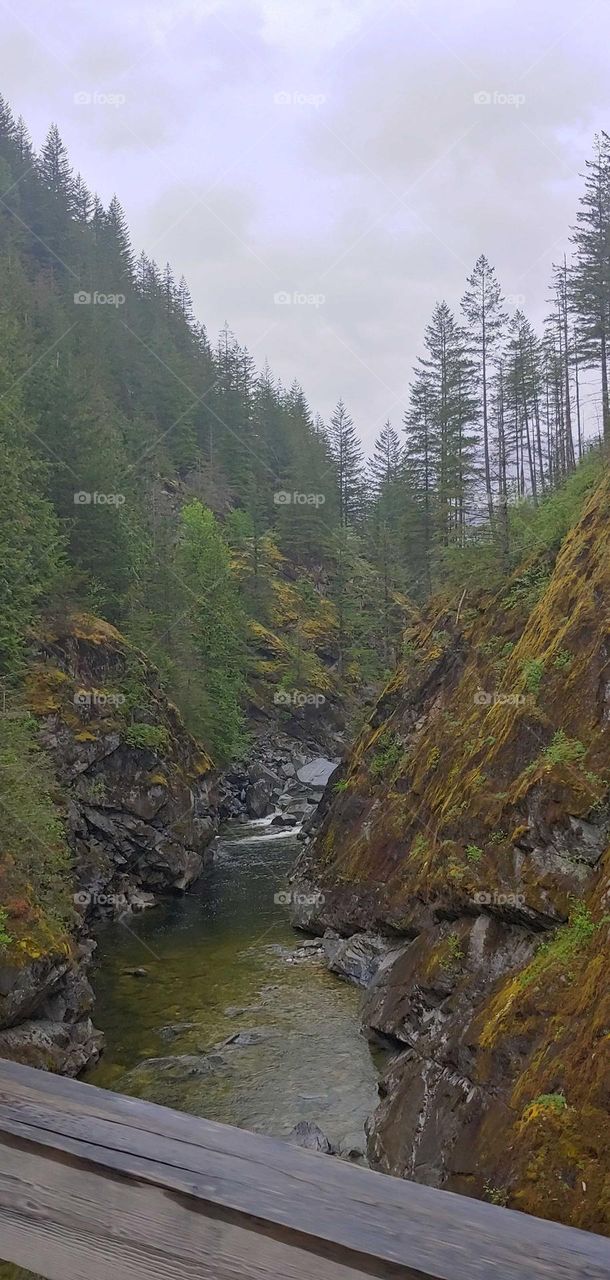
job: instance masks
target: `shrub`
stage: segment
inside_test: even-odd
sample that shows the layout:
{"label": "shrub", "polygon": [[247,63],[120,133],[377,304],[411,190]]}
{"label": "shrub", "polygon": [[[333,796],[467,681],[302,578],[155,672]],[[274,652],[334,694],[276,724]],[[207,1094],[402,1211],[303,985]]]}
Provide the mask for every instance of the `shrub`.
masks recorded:
{"label": "shrub", "polygon": [[0,951],[6,948],[10,943],[12,941],[11,936],[6,927],[8,920],[8,916],[6,910],[0,907]]}
{"label": "shrub", "polygon": [[170,739],[168,730],[163,726],[148,724],[134,724],[128,727],[123,735],[127,745],[133,748],[150,750],[157,753],[168,749]]}
{"label": "shrub", "polygon": [[[54,801],[56,782],[51,763],[38,744],[38,725],[32,717],[26,715],[13,718],[0,717],[0,818],[2,829],[2,855],[6,901],[10,895],[21,898],[55,929],[62,931],[74,920],[71,876],[71,858],[65,838],[64,827]],[[7,945],[5,918],[0,918],[3,946]]]}
{"label": "shrub", "polygon": [[520,976],[519,984],[523,989],[535,981],[549,968],[556,967],[565,973],[569,970],[570,963],[579,952],[584,949],[594,935],[598,926],[594,922],[587,906],[584,902],[576,900],[573,904],[568,924],[559,927],[555,932],[553,937],[539,946],[533,959]]}
{"label": "shrub", "polygon": [[539,691],[544,673],[544,662],[540,659],[531,659],[524,663],[522,669],[522,674],[525,682],[525,686],[528,691],[535,694]]}
{"label": "shrub", "polygon": [[443,970],[447,970],[459,964],[463,958],[464,954],[461,942],[459,938],[456,934],[452,934],[445,940],[444,949],[444,953],[440,962],[440,966]]}
{"label": "shrub", "polygon": [[371,773],[375,776],[391,772],[398,764],[402,756],[402,746],[397,737],[389,731],[385,731],[379,738],[377,747],[370,764]]}
{"label": "shrub", "polygon": [[483,850],[475,844],[469,844],[466,848],[466,856],[469,861],[475,863],[480,862],[483,855]]}
{"label": "shrub", "polygon": [[504,607],[508,610],[521,606],[530,609],[534,606],[544,593],[550,581],[550,572],[547,564],[539,562],[525,570],[519,577],[514,580],[509,591],[503,601]]}
{"label": "shrub", "polygon": [[561,728],[555,734],[551,742],[543,754],[543,759],[549,768],[557,764],[581,762],[586,754],[586,748],[579,740],[569,738]]}
{"label": "shrub", "polygon": [[567,1108],[567,1102],[563,1093],[559,1092],[544,1094],[540,1095],[524,1109],[524,1118],[531,1117],[540,1111],[561,1112]]}

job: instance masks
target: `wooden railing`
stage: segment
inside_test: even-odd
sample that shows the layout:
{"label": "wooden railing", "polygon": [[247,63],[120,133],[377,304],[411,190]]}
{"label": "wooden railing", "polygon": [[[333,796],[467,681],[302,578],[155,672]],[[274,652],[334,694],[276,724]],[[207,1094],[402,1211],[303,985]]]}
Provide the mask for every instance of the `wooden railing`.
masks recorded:
{"label": "wooden railing", "polygon": [[339,1280],[372,1277],[465,1280],[609,1280],[610,1241],[594,1235],[373,1172],[269,1138],[210,1122],[0,1060],[0,1257],[52,1280]]}

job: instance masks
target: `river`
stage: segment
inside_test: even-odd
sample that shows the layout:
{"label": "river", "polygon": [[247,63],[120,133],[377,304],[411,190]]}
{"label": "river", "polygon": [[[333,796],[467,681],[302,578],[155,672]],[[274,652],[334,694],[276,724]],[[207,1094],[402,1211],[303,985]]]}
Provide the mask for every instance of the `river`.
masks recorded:
{"label": "river", "polygon": [[[363,1123],[377,1101],[375,1055],[359,1032],[359,991],[334,976],[315,958],[289,962],[301,939],[290,927],[287,906],[275,899],[283,889],[299,848],[295,831],[278,831],[265,820],[226,828],[215,843],[214,860],[197,887],[144,913],[101,928],[92,980],[96,994],[95,1022],[106,1034],[106,1050],[99,1064],[84,1077],[91,1083],[265,1134],[286,1136],[299,1120],[315,1121],[338,1149],[363,1147]],[[224,1042],[242,1030],[245,1043],[228,1045]],[[127,970],[146,969],[139,977]]]}

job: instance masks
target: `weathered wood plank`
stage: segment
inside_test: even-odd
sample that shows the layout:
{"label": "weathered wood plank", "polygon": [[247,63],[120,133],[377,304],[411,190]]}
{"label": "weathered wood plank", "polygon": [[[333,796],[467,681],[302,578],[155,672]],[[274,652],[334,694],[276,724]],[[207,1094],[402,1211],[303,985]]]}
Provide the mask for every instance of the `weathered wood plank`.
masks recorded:
{"label": "weathered wood plank", "polygon": [[101,1279],[126,1280],[127,1276],[203,1276],[223,1280],[239,1276],[296,1280],[316,1274],[323,1280],[346,1280],[365,1275],[433,1277],[438,1280],[609,1280],[610,1242],[585,1233],[355,1167],[266,1138],[0,1061],[0,1194],[1,1256],[56,1280]]}

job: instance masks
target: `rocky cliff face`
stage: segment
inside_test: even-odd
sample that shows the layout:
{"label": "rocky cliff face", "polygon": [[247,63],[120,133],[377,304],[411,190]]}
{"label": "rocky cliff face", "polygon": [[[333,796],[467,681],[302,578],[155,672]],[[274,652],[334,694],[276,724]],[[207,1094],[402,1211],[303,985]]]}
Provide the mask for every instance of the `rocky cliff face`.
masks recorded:
{"label": "rocky cliff face", "polygon": [[481,594],[431,614],[409,636],[409,658],[384,692],[368,724],[325,798],[313,841],[305,850],[297,873],[304,899],[295,923],[314,932],[347,938],[376,957],[364,999],[363,1020],[368,1033],[392,1049],[369,1134],[369,1155],[374,1167],[599,1231],[610,1230],[609,1096],[610,774],[610,480],[606,477],[555,559],[543,554],[524,567],[495,598]]}
{"label": "rocky cliff face", "polygon": [[8,925],[13,941],[0,966],[0,1055],[74,1075],[99,1055],[101,1038],[89,1019],[94,998],[85,974],[93,949],[87,933],[92,920],[137,911],[152,902],[159,891],[183,891],[200,875],[217,821],[212,764],[185,729],[178,711],[162,693],[156,672],[113,627],[95,618],[81,616],[50,626],[39,643],[28,681],[28,703],[38,722],[40,740],[55,769],[58,804],[72,857],[73,921],[63,931],[46,927],[39,910],[28,902],[27,883],[20,898],[9,898]]}

